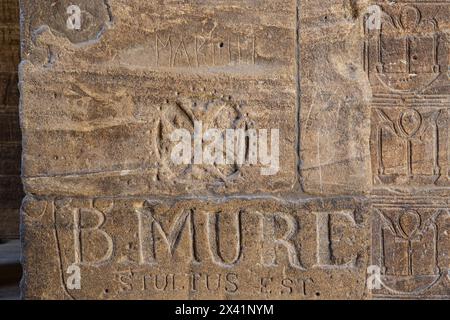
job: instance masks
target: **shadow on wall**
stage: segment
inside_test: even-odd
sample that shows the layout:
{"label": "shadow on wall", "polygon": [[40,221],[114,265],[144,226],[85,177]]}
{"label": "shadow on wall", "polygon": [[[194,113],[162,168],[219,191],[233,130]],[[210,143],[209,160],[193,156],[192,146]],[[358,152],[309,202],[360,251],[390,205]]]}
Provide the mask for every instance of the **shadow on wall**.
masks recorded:
{"label": "shadow on wall", "polygon": [[19,210],[23,192],[20,177],[21,145],[21,137],[18,112],[19,94],[17,85],[18,81],[18,64],[20,60],[19,0],[1,0],[0,3],[0,241],[6,239],[13,239],[19,237]]}

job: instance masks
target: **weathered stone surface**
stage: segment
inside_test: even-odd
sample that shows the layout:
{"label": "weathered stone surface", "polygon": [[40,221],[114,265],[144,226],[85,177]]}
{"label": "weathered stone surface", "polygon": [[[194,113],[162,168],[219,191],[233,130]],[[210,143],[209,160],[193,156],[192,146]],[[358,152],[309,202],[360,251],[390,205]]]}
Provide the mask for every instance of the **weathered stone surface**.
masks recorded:
{"label": "weathered stone surface", "polygon": [[[264,0],[264,8],[251,1],[218,2],[189,4],[172,3],[164,4],[112,1],[80,1],[82,12],[109,10],[112,17],[107,30],[95,41],[81,45],[70,35],[75,31],[64,29],[57,22],[64,7],[50,5],[52,1],[36,4],[30,1],[23,1],[25,16],[24,25],[25,35],[22,92],[24,102],[35,101],[33,108],[23,108],[23,131],[25,139],[24,170],[25,184],[28,191],[34,194],[84,195],[89,196],[206,193],[269,193],[299,189],[298,182],[297,128],[295,40],[296,29],[295,2],[282,6],[287,15],[268,13],[278,3]],[[280,162],[274,175],[261,175],[262,165],[238,166],[234,163],[223,165],[173,165],[170,156],[174,146],[169,139],[173,130],[183,128],[193,133],[195,121],[203,123],[203,129],[280,129]],[[42,143],[52,146],[52,151],[41,152]],[[251,152],[251,141],[247,141],[245,153]],[[180,17],[180,6],[189,12]]]}
{"label": "weathered stone surface", "polygon": [[381,281],[383,286],[373,291],[374,297],[389,298],[417,298],[421,297],[436,298],[448,298],[450,291],[448,270],[450,263],[450,243],[449,239],[450,221],[449,203],[447,199],[438,197],[399,197],[377,196],[373,198],[372,245],[372,265],[380,267],[382,271]]}
{"label": "weathered stone surface", "polygon": [[382,285],[372,292],[376,297],[387,298],[448,298],[450,294],[449,275],[449,245],[448,230],[449,226],[448,181],[448,101],[450,94],[448,74],[448,37],[450,2],[419,1],[415,2],[399,1],[398,5],[388,5],[379,1],[378,6],[371,9],[379,18],[374,25],[369,14],[365,17],[364,44],[364,64],[371,87],[371,149],[373,186],[372,195],[373,206],[372,239],[372,264],[380,267]]}
{"label": "weathered stone surface", "polygon": [[[176,299],[299,299],[450,298],[450,251],[448,106],[450,95],[448,42],[450,1],[377,1],[297,0],[158,1],[120,0],[40,1],[22,0],[23,60],[20,67],[21,121],[23,132],[23,180],[27,194],[22,206],[24,264],[23,297],[37,299]],[[249,161],[264,159],[259,151],[264,148],[249,135],[242,143],[246,163],[210,161],[189,153],[188,163],[178,163],[173,152],[179,145],[172,133],[187,132],[189,147],[205,152],[208,135],[196,140],[196,135],[215,128],[223,136],[227,129],[279,133],[279,142],[268,142],[270,151],[279,162]]]}
{"label": "weathered stone surface", "polygon": [[20,143],[21,139],[18,110],[19,99],[17,68],[19,61],[19,53],[20,49],[19,38],[19,8],[18,1],[2,1],[0,8],[0,123],[0,239],[19,238],[19,211],[20,203],[23,193],[20,178],[20,159],[21,147]]}
{"label": "weathered stone surface", "polygon": [[448,132],[448,104],[450,96],[450,84],[447,73],[448,65],[448,40],[446,36],[449,25],[448,16],[450,9],[450,4],[429,4],[427,5],[404,5],[391,8],[387,6],[383,7],[383,17],[381,22],[382,32],[366,31],[365,44],[365,60],[367,73],[371,83],[372,90],[371,123],[372,128],[371,149],[374,189],[379,190],[388,189],[406,192],[419,192],[423,190],[435,190],[449,185],[448,173],[449,169]]}
{"label": "weathered stone surface", "polygon": [[329,194],[362,194],[369,193],[371,189],[369,140],[370,132],[369,120],[370,116],[370,87],[364,71],[361,54],[362,41],[361,28],[361,18],[367,7],[367,1],[343,1],[327,0],[319,2],[308,0],[300,2],[300,17],[299,21],[300,37],[300,61],[299,74],[301,86],[300,115],[300,149],[302,184],[305,192],[324,195]]}
{"label": "weathered stone surface", "polygon": [[[272,192],[292,190],[297,180],[296,169],[297,160],[295,142],[295,91],[290,81],[278,80],[234,79],[227,76],[217,76],[205,79],[198,79],[187,76],[156,75],[142,76],[110,74],[66,74],[39,71],[29,63],[21,66],[24,73],[21,90],[24,101],[35,101],[34,108],[23,108],[24,159],[24,184],[28,191],[34,194],[46,195],[50,194],[94,196],[101,195],[171,195],[178,194]],[[280,164],[274,175],[262,175],[261,170],[269,166],[261,164],[238,166],[234,164],[174,165],[170,157],[176,144],[169,139],[175,129],[185,129],[193,134],[196,120],[201,122],[205,131],[210,128],[225,129],[280,129]],[[52,146],[43,153],[42,144]],[[44,83],[52,83],[52,87],[46,87]],[[248,141],[245,151],[251,148]],[[273,97],[273,91],[280,93]]]}
{"label": "weathered stone surface", "polygon": [[155,1],[151,2],[119,0],[81,0],[76,2],[80,9],[82,25],[80,30],[67,29],[66,22],[69,15],[65,12],[71,1],[61,1],[56,5],[52,0],[45,0],[38,3],[31,1],[22,1],[24,16],[23,27],[25,39],[24,46],[24,56],[34,63],[60,70],[91,70],[109,68],[162,71],[182,73],[213,73],[228,72],[238,76],[248,74],[265,76],[268,71],[280,74],[280,70],[288,71],[294,77],[295,57],[296,0],[257,1],[243,0],[223,1]]}
{"label": "weathered stone surface", "polygon": [[[27,197],[23,206],[23,227],[25,232],[23,293],[26,298],[75,298],[111,299],[134,298],[188,298],[192,299],[219,298],[235,299],[240,298],[306,299],[327,298],[362,298],[366,296],[365,280],[369,254],[369,213],[366,201],[356,198],[277,200],[255,199],[205,199],[170,201],[135,199],[86,199],[64,198],[43,200]],[[66,271],[73,263],[81,268],[81,290],[69,290],[70,276]]]}

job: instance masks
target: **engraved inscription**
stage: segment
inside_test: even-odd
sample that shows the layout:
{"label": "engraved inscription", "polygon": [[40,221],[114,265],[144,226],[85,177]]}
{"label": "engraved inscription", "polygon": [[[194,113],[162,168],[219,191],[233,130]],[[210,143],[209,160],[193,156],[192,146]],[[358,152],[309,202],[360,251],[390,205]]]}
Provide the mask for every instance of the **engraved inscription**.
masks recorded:
{"label": "engraved inscription", "polygon": [[[224,204],[212,202],[207,204],[194,200],[169,203],[150,200],[69,199],[65,198],[49,201],[28,198],[23,208],[25,226],[52,223],[55,245],[49,247],[57,250],[62,279],[65,287],[69,275],[66,271],[69,266],[79,266],[81,277],[81,290],[66,289],[65,293],[72,298],[86,295],[83,283],[94,277],[106,296],[112,293],[132,297],[138,294],[170,294],[174,297],[182,297],[185,293],[201,295],[226,293],[235,294],[275,295],[314,297],[320,285],[317,278],[311,279],[311,274],[334,272],[350,275],[349,270],[365,269],[359,258],[364,257],[366,248],[357,241],[365,237],[367,222],[359,205],[337,201],[342,209],[335,211],[325,210],[321,204],[311,203],[312,210],[301,203],[288,205],[266,200],[229,200]],[[340,240],[344,237],[355,244],[346,248]],[[251,286],[240,286],[245,282]],[[325,227],[322,220],[328,220]]]}
{"label": "engraved inscription", "polygon": [[249,36],[236,34],[236,35],[219,38],[211,35],[205,36],[196,35],[192,36],[178,35],[165,32],[158,32],[154,37],[154,63],[155,67],[167,68],[184,67],[208,67],[221,66],[244,65],[255,65],[257,56],[256,49],[256,36],[253,35]]}

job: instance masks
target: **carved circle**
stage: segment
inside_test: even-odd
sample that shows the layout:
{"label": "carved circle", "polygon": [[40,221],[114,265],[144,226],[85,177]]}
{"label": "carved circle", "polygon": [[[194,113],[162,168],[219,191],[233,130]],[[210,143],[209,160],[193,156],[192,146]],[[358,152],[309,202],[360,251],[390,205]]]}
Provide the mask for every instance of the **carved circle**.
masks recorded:
{"label": "carved circle", "polygon": [[409,109],[401,113],[399,120],[399,127],[403,134],[408,137],[410,138],[414,136],[422,126],[422,118],[419,112],[413,109]]}
{"label": "carved circle", "polygon": [[30,199],[26,198],[23,203],[22,206],[22,212],[29,217],[36,219],[38,219],[42,217],[46,211],[48,205],[47,201],[42,200]]}
{"label": "carved circle", "polygon": [[407,239],[411,239],[416,235],[420,228],[421,223],[421,219],[419,214],[416,211],[410,210],[402,213],[399,218],[399,225],[403,234]]}
{"label": "carved circle", "polygon": [[420,23],[421,19],[421,15],[419,10],[416,8],[411,6],[407,6],[402,9],[402,11],[400,15],[400,20],[401,24],[405,31],[414,32]]}

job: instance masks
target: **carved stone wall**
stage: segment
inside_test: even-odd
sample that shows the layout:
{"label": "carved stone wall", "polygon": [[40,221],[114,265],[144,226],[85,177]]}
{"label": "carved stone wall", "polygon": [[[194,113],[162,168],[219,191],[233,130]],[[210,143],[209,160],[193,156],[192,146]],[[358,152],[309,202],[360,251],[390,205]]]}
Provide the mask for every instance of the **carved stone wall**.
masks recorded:
{"label": "carved stone wall", "polygon": [[0,239],[19,238],[19,210],[20,204],[23,194],[20,178],[21,135],[20,131],[18,110],[19,100],[19,94],[17,85],[18,81],[18,72],[17,70],[20,57],[19,12],[19,5],[18,0],[5,0],[0,3],[0,108]]}
{"label": "carved stone wall", "polygon": [[[24,257],[23,297],[41,299],[176,299],[304,299],[449,298],[450,292],[448,181],[449,166],[447,113],[450,91],[447,72],[450,1],[388,1],[287,0],[160,1],[114,0],[40,1],[22,0],[23,60],[20,67],[21,117],[24,138],[23,181],[27,193],[21,209]],[[211,136],[196,138],[199,133],[226,136],[227,132],[246,132],[237,149],[227,147],[211,160],[206,152]],[[194,152],[182,161],[174,160],[174,152],[185,134]],[[265,150],[280,155],[275,163],[265,161]]]}
{"label": "carved stone wall", "polygon": [[385,297],[449,297],[449,241],[448,237],[449,217],[447,198],[449,194],[449,149],[448,112],[450,93],[450,84],[448,74],[450,1],[401,1],[393,7],[381,1],[378,4],[380,19],[378,28],[370,28],[371,24],[366,23],[364,50],[365,69],[371,85],[371,149],[373,184],[372,198],[373,202],[372,253],[373,264],[381,267],[383,287],[375,291],[376,296]]}

